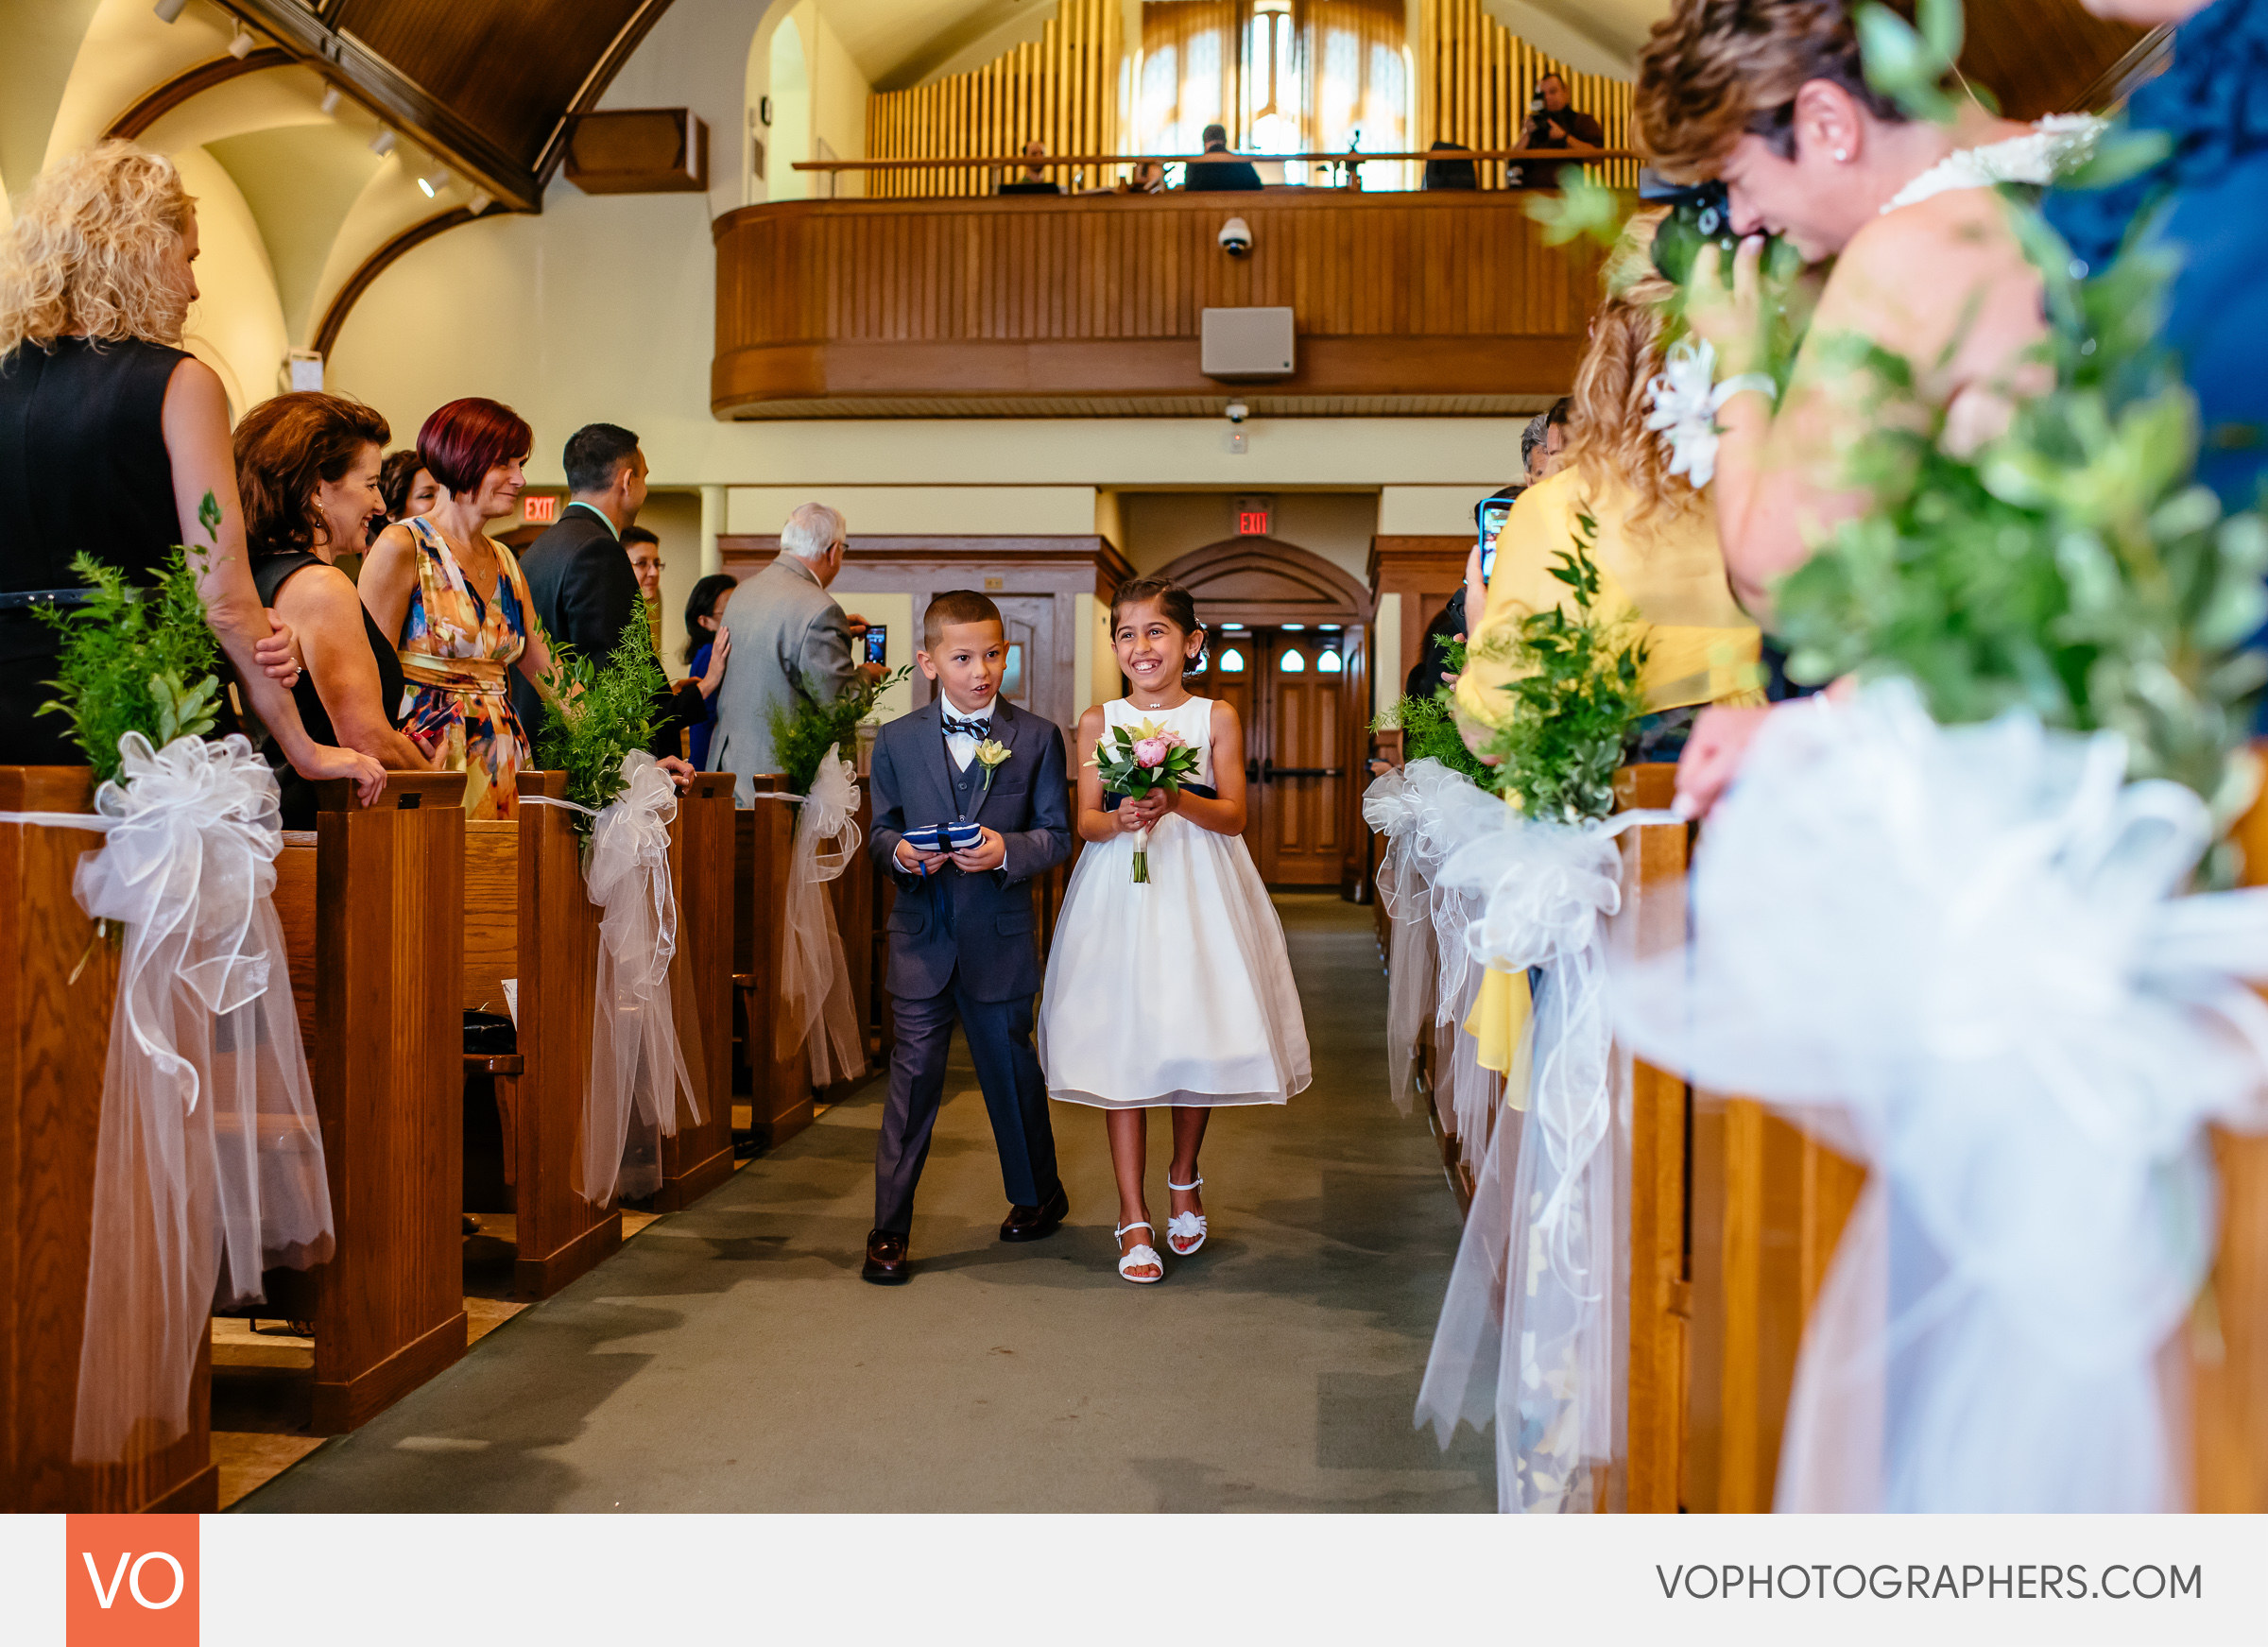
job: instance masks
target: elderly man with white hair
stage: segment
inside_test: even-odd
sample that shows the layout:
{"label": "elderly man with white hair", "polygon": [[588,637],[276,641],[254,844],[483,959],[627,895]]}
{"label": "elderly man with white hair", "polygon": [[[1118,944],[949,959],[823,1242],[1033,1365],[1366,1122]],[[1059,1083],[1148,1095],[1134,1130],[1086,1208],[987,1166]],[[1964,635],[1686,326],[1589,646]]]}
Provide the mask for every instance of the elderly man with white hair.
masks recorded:
{"label": "elderly man with white hair", "polygon": [[752,775],[781,770],[773,747],[772,725],[775,710],[793,713],[807,704],[833,702],[860,677],[879,677],[879,666],[853,661],[851,621],[826,592],[843,566],[847,527],[841,513],[811,502],[795,508],[781,530],[781,552],[769,565],[738,585],[726,608],[722,626],[731,636],[731,653],[717,698],[717,720],[710,749],[709,769],[737,773],[736,805],[753,806]]}

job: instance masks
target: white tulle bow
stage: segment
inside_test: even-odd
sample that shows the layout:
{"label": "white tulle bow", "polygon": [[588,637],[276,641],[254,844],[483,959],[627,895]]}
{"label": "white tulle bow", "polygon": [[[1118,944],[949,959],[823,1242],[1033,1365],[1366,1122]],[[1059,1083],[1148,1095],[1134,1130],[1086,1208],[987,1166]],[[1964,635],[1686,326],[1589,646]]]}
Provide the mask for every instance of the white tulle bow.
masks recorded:
{"label": "white tulle bow", "polygon": [[1847,707],[1816,702],[1775,712],[1704,834],[1692,879],[1692,949],[1638,965],[1617,984],[1619,1022],[1641,1054],[1706,1086],[1786,1105],[1874,1170],[1806,1335],[1782,1456],[1781,1509],[2114,1511],[2173,1507],[2179,1473],[2154,1363],[2190,1306],[2209,1259],[2214,1221],[2208,1122],[2259,1124],[2268,1067],[2268,1013],[2246,983],[2268,978],[2268,892],[2184,893],[2212,832],[2204,803],[2170,782],[2126,782],[2123,740],[2050,732],[2022,713],[1979,728],[1939,729],[1906,684],[1880,683]]}
{"label": "white tulle bow", "polygon": [[781,976],[783,1010],[777,1019],[775,1051],[782,1059],[805,1049],[814,1085],[821,1088],[864,1072],[865,1048],[833,904],[822,887],[841,875],[857,855],[862,834],[855,817],[860,801],[854,764],[840,758],[835,745],[820,762],[808,793],[800,798],[781,939]]}
{"label": "white tulle bow", "polygon": [[283,936],[269,898],[276,880],[278,784],[243,736],[210,744],[185,737],[155,751],[138,732],[121,739],[122,780],[102,785],[94,802],[108,825],[103,849],[80,859],[74,892],[87,915],[124,926],[98,1129],[92,1241],[73,1451],[81,1460],[109,1463],[178,1436],[186,1423],[190,1383],[216,1290],[229,1302],[260,1297],[264,1268],[318,1262],[331,1248],[332,1219],[318,1122],[286,977]]}
{"label": "white tulle bow", "polygon": [[136,1048],[153,1063],[158,1079],[177,1085],[185,1108],[194,1110],[199,1094],[197,1067],[174,1049],[163,1015],[146,1011],[143,984],[163,958],[169,976],[211,1012],[231,1012],[257,998],[270,986],[269,955],[249,940],[255,909],[273,892],[279,836],[279,789],[270,769],[240,735],[216,746],[185,736],[156,751],[140,732],[121,738],[121,780],[103,782],[93,799],[98,815],[112,820],[104,849],[83,858],[75,876],[74,894],[89,916],[120,923],[126,930],[120,993]]}
{"label": "white tulle bow", "polygon": [[[1479,974],[1466,952],[1463,933],[1472,912],[1462,898],[1439,893],[1435,884],[1443,864],[1459,840],[1491,823],[1503,806],[1462,775],[1429,758],[1378,776],[1364,795],[1365,820],[1388,841],[1376,879],[1390,922],[1388,1032],[1390,1091],[1399,1109],[1409,1112],[1419,1033],[1430,1015],[1437,1026],[1459,1021],[1471,1004]],[[1458,1136],[1484,1140],[1495,1092],[1493,1077],[1467,1058],[1452,1061],[1437,1074],[1448,1080]]]}
{"label": "white tulle bow", "polygon": [[1418,1421],[1432,1423],[1445,1447],[1458,1421],[1497,1425],[1500,1504],[1508,1511],[1556,1512],[1592,1508],[1601,1471],[1614,1455],[1619,1215],[1615,1152],[1608,1147],[1624,1068],[1614,1055],[1605,995],[1606,924],[1622,908],[1622,857],[1615,837],[1633,826],[1678,821],[1667,813],[1625,813],[1605,822],[1575,825],[1534,821],[1499,803],[1490,815],[1463,807],[1459,840],[1439,869],[1439,887],[1473,909],[1463,934],[1465,951],[1478,966],[1536,976],[1524,1102],[1500,1118],[1480,1173],[1418,1406]]}
{"label": "white tulle bow", "polygon": [[585,873],[587,896],[603,911],[577,1191],[594,1205],[653,1193],[662,1180],[661,1140],[702,1119],[696,1081],[689,1066],[700,1063],[703,1048],[682,1044],[668,975],[678,947],[679,909],[669,861],[670,825],[678,815],[677,790],[670,775],[648,751],[632,750],[623,758],[624,790],[595,815]]}

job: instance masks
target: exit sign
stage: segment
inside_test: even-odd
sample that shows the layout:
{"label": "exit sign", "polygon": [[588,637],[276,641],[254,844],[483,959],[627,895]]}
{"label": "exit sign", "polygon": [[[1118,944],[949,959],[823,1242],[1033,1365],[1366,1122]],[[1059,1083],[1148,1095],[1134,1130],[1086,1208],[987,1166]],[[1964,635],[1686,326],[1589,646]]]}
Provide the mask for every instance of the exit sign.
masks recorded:
{"label": "exit sign", "polygon": [[552,494],[529,494],[524,498],[524,522],[527,523],[549,523],[558,520],[558,498]]}
{"label": "exit sign", "polygon": [[1235,533],[1239,536],[1266,536],[1270,534],[1272,523],[1272,499],[1265,497],[1241,497],[1235,500]]}

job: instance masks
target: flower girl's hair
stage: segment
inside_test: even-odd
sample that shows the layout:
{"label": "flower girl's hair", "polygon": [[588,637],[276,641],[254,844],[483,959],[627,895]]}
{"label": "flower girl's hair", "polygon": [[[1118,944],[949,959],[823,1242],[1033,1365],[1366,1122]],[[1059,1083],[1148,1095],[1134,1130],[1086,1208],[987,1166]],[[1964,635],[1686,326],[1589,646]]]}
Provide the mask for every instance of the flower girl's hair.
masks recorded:
{"label": "flower girl's hair", "polygon": [[[1115,634],[1120,611],[1126,606],[1154,601],[1160,605],[1167,619],[1186,634],[1202,634],[1204,629],[1196,618],[1194,598],[1188,590],[1169,579],[1154,577],[1137,577],[1121,584],[1114,592],[1111,602],[1111,626]],[[1184,674],[1196,668],[1198,660],[1184,658]]]}

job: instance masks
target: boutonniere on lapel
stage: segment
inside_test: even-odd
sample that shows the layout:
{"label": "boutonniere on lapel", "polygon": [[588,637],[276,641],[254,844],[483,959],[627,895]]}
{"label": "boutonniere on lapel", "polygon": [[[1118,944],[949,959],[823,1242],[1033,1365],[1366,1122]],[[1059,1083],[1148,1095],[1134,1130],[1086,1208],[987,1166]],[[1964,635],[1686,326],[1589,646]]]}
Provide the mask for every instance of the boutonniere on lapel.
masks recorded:
{"label": "boutonniere on lapel", "polygon": [[983,786],[980,795],[988,794],[996,769],[1011,758],[1011,748],[996,740],[988,739],[979,744],[973,756],[985,767]]}

